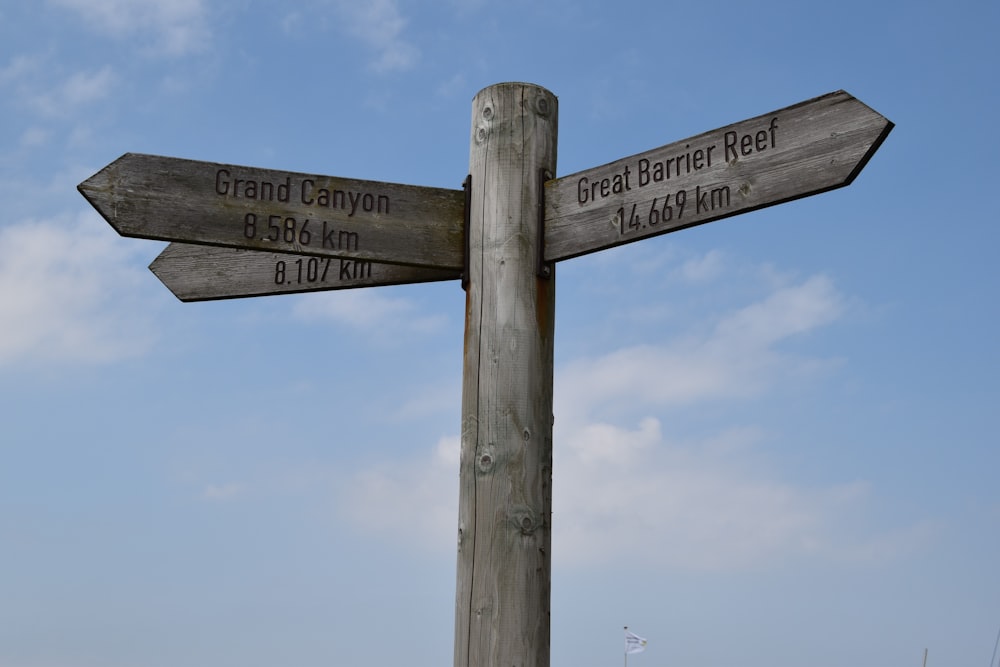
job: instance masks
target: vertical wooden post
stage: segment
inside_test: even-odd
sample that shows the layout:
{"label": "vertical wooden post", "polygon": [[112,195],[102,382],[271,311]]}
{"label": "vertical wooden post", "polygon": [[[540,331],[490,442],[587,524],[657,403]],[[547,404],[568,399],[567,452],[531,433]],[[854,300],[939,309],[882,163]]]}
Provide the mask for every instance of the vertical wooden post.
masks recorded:
{"label": "vertical wooden post", "polygon": [[557,98],[547,90],[532,84],[508,83],[485,87],[473,100],[470,152],[471,191],[467,298],[463,382],[456,610],[455,667],[547,667],[549,660],[551,556],[552,391],[555,277],[553,267],[539,267],[542,183],[541,173],[555,174],[557,134]]}

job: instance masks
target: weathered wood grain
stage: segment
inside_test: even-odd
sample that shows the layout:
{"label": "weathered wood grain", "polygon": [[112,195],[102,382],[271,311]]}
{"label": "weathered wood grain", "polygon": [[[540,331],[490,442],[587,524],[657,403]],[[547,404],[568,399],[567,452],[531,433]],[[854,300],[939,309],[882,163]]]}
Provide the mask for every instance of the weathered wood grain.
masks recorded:
{"label": "weathered wood grain", "polygon": [[456,269],[441,269],[369,262],[364,260],[311,256],[179,243],[171,243],[148,267],[180,301],[187,302],[381,286],[460,279],[462,273]]}
{"label": "weathered wood grain", "polygon": [[452,269],[462,268],[464,195],[462,191],[306,174],[130,153],[123,156],[77,186],[81,193],[121,235],[142,238]]}
{"label": "weathered wood grain", "polygon": [[545,188],[545,258],[549,261],[561,260],[804,197],[850,184],[890,132],[894,124],[844,91],[839,91],[604,165],[549,181]]}
{"label": "weathered wood grain", "polygon": [[552,393],[555,278],[536,278],[540,216],[541,169],[554,173],[556,157],[557,99],[539,86],[510,83],[487,87],[473,101],[470,155],[471,193],[470,249],[463,384],[455,651],[455,667],[544,667],[549,664],[549,627],[551,564]]}

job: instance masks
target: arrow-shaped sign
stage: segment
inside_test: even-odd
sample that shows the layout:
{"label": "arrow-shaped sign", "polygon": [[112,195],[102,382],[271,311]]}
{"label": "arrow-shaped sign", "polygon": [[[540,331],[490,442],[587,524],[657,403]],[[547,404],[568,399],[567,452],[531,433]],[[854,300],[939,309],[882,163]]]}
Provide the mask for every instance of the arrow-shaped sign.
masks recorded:
{"label": "arrow-shaped sign", "polygon": [[460,279],[461,271],[454,269],[439,269],[376,263],[363,260],[268,252],[178,243],[171,243],[148,267],[181,301],[187,302],[329,290]]}
{"label": "arrow-shaped sign", "polygon": [[463,262],[464,193],[460,191],[297,173],[128,153],[77,186],[81,193],[121,235],[152,239],[450,269],[461,269]]}
{"label": "arrow-shaped sign", "polygon": [[549,181],[545,184],[545,261],[557,261],[849,185],[889,134],[894,124],[842,90],[830,94],[588,170]]}

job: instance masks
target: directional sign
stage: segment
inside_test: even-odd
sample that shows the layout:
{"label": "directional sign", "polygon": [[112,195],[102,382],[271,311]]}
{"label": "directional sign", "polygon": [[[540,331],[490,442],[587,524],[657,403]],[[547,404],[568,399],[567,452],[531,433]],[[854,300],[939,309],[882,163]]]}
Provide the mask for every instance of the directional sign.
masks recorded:
{"label": "directional sign", "polygon": [[454,269],[440,269],[375,263],[364,260],[289,254],[178,243],[171,243],[148,267],[181,301],[187,302],[329,290],[460,279],[461,271]]}
{"label": "directional sign", "polygon": [[121,235],[143,238],[450,269],[461,269],[463,262],[464,193],[460,191],[314,175],[128,153],[77,186],[82,194]]}
{"label": "directional sign", "polygon": [[891,131],[894,124],[842,90],[592,169],[548,181],[545,185],[544,260],[557,261],[849,185]]}
{"label": "directional sign", "polygon": [[[127,153],[77,187],[121,235],[173,241],[149,267],[182,301],[191,301],[467,278],[462,400],[463,458],[476,460],[460,469],[458,566],[455,647],[456,663],[549,664],[553,335],[556,281],[536,279],[553,262],[849,185],[892,130],[892,123],[842,90],[602,166],[536,185],[556,162],[558,100],[548,91],[532,84],[506,83],[485,88],[474,98],[470,169],[465,192],[261,169]],[[494,437],[516,425],[516,437]]]}

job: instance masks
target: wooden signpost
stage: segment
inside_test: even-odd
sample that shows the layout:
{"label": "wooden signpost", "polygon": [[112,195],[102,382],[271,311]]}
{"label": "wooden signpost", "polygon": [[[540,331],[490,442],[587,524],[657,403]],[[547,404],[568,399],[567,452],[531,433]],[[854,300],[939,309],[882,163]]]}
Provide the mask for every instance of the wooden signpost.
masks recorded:
{"label": "wooden signpost", "polygon": [[174,241],[150,267],[181,300],[202,300],[462,278],[467,294],[463,379],[454,664],[458,667],[543,667],[549,664],[549,613],[551,564],[552,396],[556,261],[849,185],[892,130],[893,124],[845,92],[836,92],[599,167],[556,179],[557,99],[547,90],[530,84],[510,83],[487,87],[474,97],[470,141],[470,170],[465,192],[317,176],[128,153],[78,186],[81,192],[122,235]]}
{"label": "wooden signpost", "polygon": [[460,191],[305,174],[138,154],[125,154],[79,185],[79,191],[122,236],[411,265],[462,269],[464,192]]}
{"label": "wooden signpost", "polygon": [[851,183],[890,132],[892,123],[847,93],[839,91],[604,165],[546,183],[545,260],[556,261],[774,205],[844,186]]}
{"label": "wooden signpost", "polygon": [[461,278],[461,271],[457,269],[443,269],[370,262],[366,260],[260,251],[179,243],[170,243],[148,267],[180,300],[186,302],[306,292],[451,280]]}

